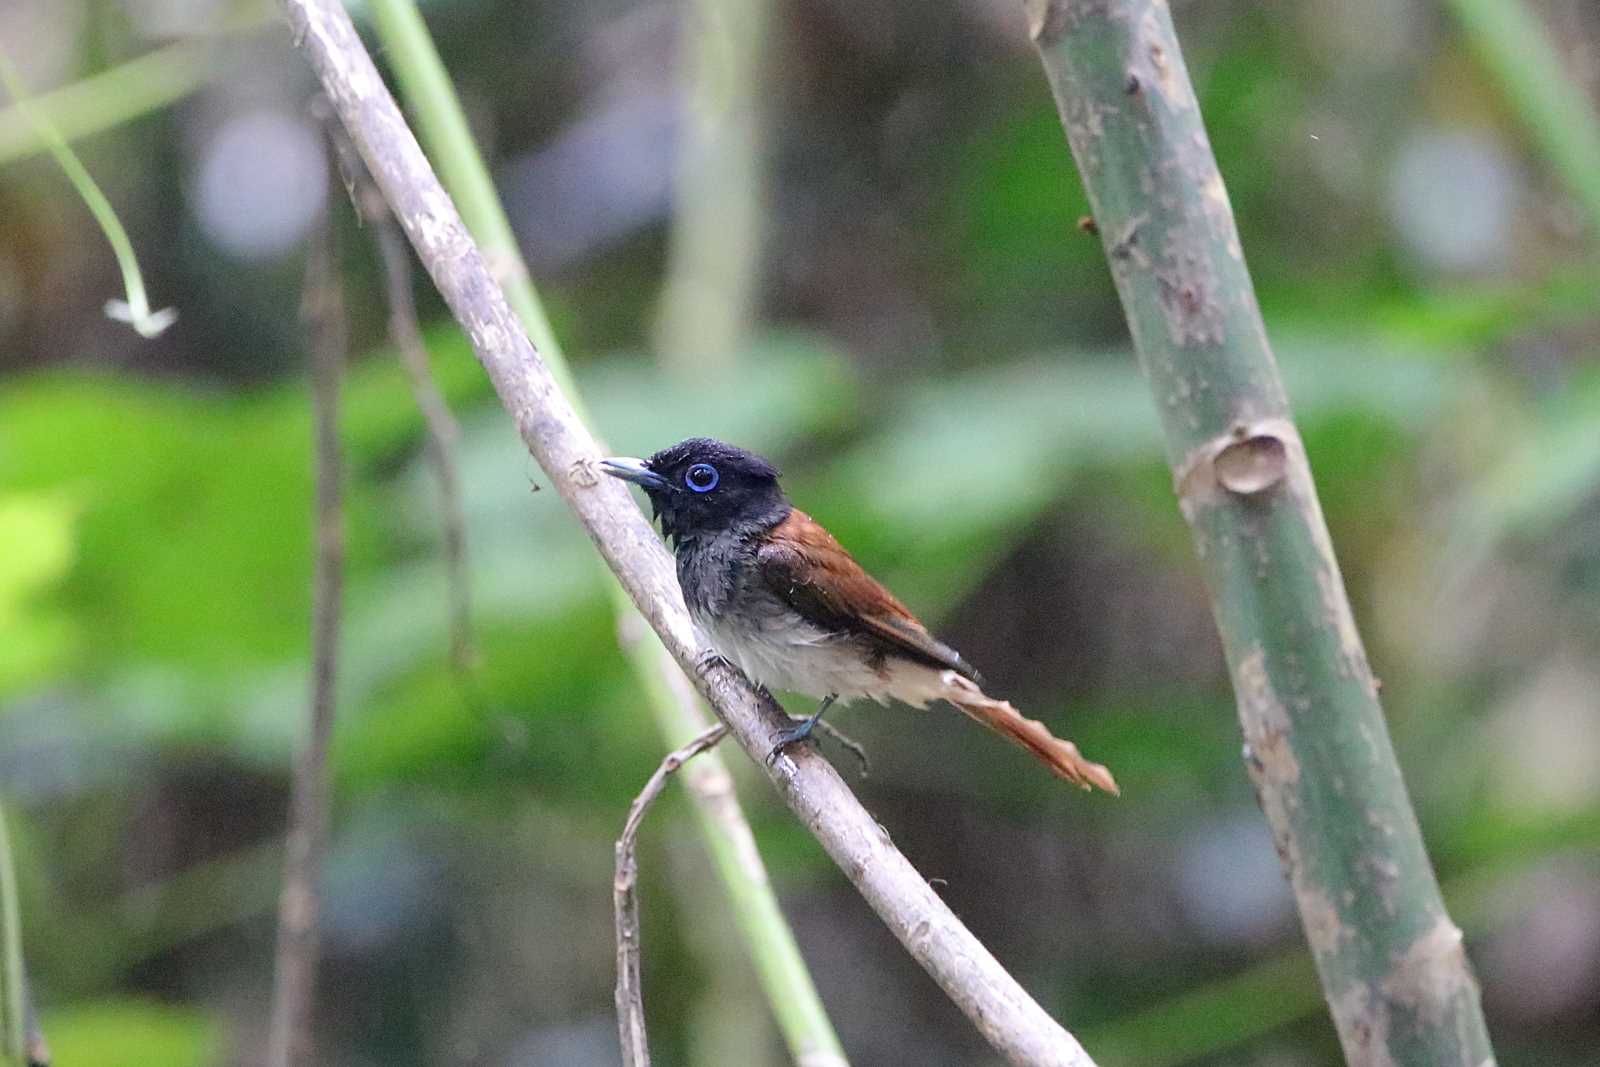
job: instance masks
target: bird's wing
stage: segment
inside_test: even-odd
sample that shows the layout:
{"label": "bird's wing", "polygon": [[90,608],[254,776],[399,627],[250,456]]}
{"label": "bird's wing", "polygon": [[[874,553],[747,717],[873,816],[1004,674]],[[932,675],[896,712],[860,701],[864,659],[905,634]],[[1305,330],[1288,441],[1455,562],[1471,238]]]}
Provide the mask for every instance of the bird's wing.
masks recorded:
{"label": "bird's wing", "polygon": [[977,681],[976,671],[954,650],[936,639],[885,587],[866,573],[826,529],[796,508],[768,534],[757,555],[757,567],[767,586],[801,615],[825,628],[850,630],[866,634],[898,652],[937,667],[950,669]]}

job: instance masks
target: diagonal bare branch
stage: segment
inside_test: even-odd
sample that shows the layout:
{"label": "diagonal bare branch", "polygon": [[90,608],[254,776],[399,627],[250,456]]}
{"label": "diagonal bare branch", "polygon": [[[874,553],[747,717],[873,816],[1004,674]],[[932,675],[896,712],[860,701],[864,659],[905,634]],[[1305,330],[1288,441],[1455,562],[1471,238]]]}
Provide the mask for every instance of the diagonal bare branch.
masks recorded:
{"label": "diagonal bare branch", "polygon": [[[680,667],[689,672],[739,744],[758,762],[788,719],[771,699],[762,699],[739,672],[718,663],[695,672],[698,650],[667,552],[620,482],[596,476],[596,444],[523,331],[339,4],[331,0],[282,0],[291,29],[427,269],[464,330],[523,440]],[[1082,1067],[1092,1062],[1079,1044],[1034,1001],[962,924],[898,850],[823,757],[803,749],[782,755],[766,770],[775,787],[901,942],[1004,1057],[1013,1064]]]}

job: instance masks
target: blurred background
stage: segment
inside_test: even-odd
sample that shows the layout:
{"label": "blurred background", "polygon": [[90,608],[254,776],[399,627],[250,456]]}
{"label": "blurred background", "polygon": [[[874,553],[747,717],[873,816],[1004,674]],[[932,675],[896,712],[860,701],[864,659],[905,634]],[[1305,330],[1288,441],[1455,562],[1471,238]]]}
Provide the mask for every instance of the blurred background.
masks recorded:
{"label": "blurred background", "polygon": [[[30,124],[0,109],[0,787],[10,819],[33,990],[59,1064],[247,1065],[262,1056],[290,757],[306,723],[311,528],[310,420],[299,294],[307,240],[331,208],[352,324],[344,414],[349,552],[317,1038],[326,1065],[607,1065],[619,1062],[612,1011],[611,848],[629,802],[666,749],[616,642],[606,573],[524,449],[431,288],[416,285],[436,374],[459,419],[476,666],[452,667],[439,519],[419,416],[391,347],[371,231],[356,228],[307,105],[313,82],[269,5],[208,0],[2,0],[0,45],[119,210],[172,328],[151,342],[101,312],[122,287],[106,243]],[[1080,795],[948,709],[861,708],[832,717],[871,752],[870,777],[831,747],[871,810],[979,937],[1104,1064],[1335,1064],[1339,1049],[1247,777],[1224,664],[1099,242],[1076,227],[1087,210],[1017,0],[596,0],[439,0],[423,5],[599,430],[619,452],[646,453],[691,434],[722,435],[773,456],[796,497],[1011,699],[1116,771],[1123,799]],[[1455,919],[1465,928],[1502,1064],[1594,1064],[1600,1032],[1600,168],[1591,168],[1600,85],[1600,10],[1589,0],[1216,0],[1175,4],[1181,34],[1421,822]],[[729,749],[764,856],[843,1042],[857,1065],[994,1063],[978,1035],[903,952],[741,756]],[[646,999],[659,1063],[763,1067],[788,1062],[683,798],[670,788],[642,835]]]}

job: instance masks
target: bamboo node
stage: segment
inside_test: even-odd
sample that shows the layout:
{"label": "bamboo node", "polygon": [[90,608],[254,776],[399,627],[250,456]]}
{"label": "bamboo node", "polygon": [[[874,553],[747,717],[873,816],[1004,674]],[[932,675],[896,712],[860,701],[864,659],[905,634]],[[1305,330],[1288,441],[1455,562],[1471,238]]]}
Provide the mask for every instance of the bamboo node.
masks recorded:
{"label": "bamboo node", "polygon": [[1176,469],[1175,488],[1182,510],[1191,520],[1197,508],[1218,502],[1221,489],[1243,497],[1260,494],[1287,478],[1291,448],[1298,451],[1298,434],[1289,419],[1274,417],[1233,423],[1228,431],[1208,439],[1191,449]]}
{"label": "bamboo node", "polygon": [[1246,436],[1222,449],[1213,463],[1218,482],[1232,492],[1244,495],[1258,493],[1275,484],[1283,478],[1287,465],[1287,448],[1279,437],[1268,435]]}

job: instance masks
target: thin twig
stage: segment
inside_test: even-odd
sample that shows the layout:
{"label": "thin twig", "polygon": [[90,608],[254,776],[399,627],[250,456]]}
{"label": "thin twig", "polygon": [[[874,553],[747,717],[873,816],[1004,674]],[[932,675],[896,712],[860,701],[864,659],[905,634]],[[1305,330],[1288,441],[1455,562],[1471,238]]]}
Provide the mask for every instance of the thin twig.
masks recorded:
{"label": "thin twig", "polygon": [[[741,933],[767,1000],[796,1063],[809,1067],[848,1067],[848,1061],[780,905],[722,753],[711,750],[684,768],[679,776],[688,794],[713,866],[723,883],[732,921]],[[705,731],[711,721],[702,699],[679,666],[629,603],[618,624],[619,643],[634,665],[663,733],[675,740]]]}
{"label": "thin twig", "polygon": [[420,330],[413,296],[411,265],[403,235],[345,130],[338,122],[325,98],[318,97],[314,108],[333,146],[338,170],[359,218],[372,229],[384,276],[390,340],[397,352],[425,427],[425,451],[435,475],[446,572],[447,597],[449,608],[451,661],[458,671],[474,666],[476,655],[471,633],[470,582],[466,549],[466,528],[456,453],[461,430],[432,372],[427,349]]}
{"label": "thin twig", "polygon": [[713,747],[727,735],[727,728],[719,722],[703,732],[687,744],[666,756],[631,805],[621,835],[615,846],[615,873],[613,889],[616,931],[617,971],[615,999],[623,1058],[626,1067],[648,1067],[650,1060],[643,1006],[640,961],[641,950],[637,891],[637,835],[644,816],[664,787],[668,778],[689,760]]}
{"label": "thin twig", "polygon": [[295,765],[291,789],[283,884],[281,888],[272,1013],[267,1062],[270,1067],[295,1067],[313,1062],[311,1022],[319,944],[317,885],[327,838],[329,797],[326,764],[334,710],[344,547],[338,402],[346,342],[345,314],[330,231],[326,221],[309,249],[302,309],[310,348],[315,455],[315,559],[312,614],[312,669],[309,735]]}
{"label": "thin twig", "polygon": [[[460,428],[433,376],[417,319],[411,286],[411,269],[407,245],[385,206],[366,215],[373,229],[386,277],[390,337],[399,354],[426,428],[426,451],[435,474],[442,531],[449,606],[452,662],[459,670],[472,666],[476,658],[471,630],[470,580],[467,562],[465,524],[456,454]],[[384,203],[374,189],[371,196],[361,195],[361,203]]]}
{"label": "thin twig", "polygon": [[456,454],[461,430],[432,374],[428,355],[418,324],[412,290],[409,254],[402,234],[376,190],[363,189],[358,196],[365,216],[373,228],[385,273],[390,336],[408,376],[413,396],[426,426],[427,454],[435,473],[442,532],[449,605],[452,662],[459,670],[472,666],[476,658],[471,629],[470,579],[467,560],[465,524]]}
{"label": "thin twig", "polygon": [[[468,338],[521,437],[681,669],[689,673],[747,755],[760,764],[788,719],[772,700],[761,697],[740,673],[720,663],[696,669],[700,652],[666,549],[621,483],[597,474],[598,445],[523,330],[337,0],[281,0],[291,28],[378,184]],[[803,748],[782,754],[766,771],[780,794],[907,949],[1009,1062],[1024,1067],[1084,1067],[1092,1062],[1075,1039],[1048,1015],[964,926],[893,844],[825,759]]]}

